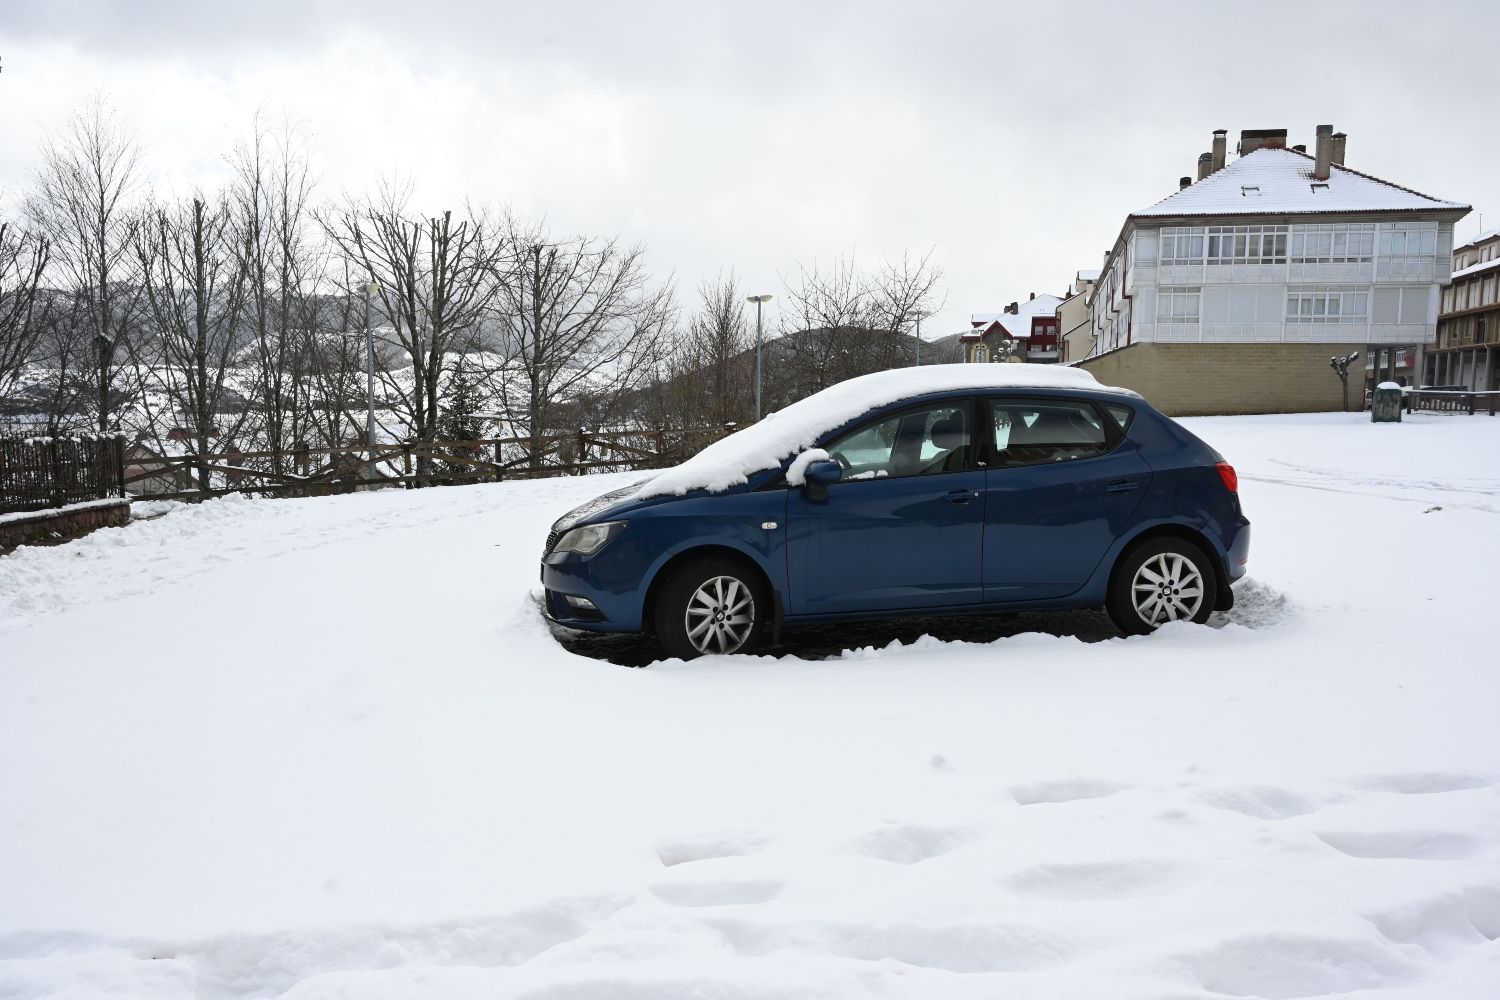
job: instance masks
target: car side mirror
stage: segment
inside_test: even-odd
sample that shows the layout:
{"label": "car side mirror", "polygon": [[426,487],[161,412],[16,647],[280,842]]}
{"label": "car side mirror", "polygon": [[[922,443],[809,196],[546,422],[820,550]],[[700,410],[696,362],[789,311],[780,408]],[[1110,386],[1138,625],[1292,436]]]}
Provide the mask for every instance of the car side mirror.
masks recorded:
{"label": "car side mirror", "polygon": [[821,501],[826,499],[828,486],[840,480],[843,470],[837,461],[830,459],[823,459],[809,463],[804,471],[805,494],[810,500]]}

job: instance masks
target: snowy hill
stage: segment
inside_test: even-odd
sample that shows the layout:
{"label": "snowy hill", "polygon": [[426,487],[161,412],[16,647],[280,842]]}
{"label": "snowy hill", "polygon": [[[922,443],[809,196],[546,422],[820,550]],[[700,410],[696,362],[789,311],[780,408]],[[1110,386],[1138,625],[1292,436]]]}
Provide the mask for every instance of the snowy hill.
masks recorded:
{"label": "snowy hill", "polygon": [[0,997],[183,998],[864,998],[1170,998],[1351,996],[1367,1000],[1488,1000],[1500,994],[1500,693],[1494,656],[1493,554],[1500,551],[1500,434],[1487,418],[1425,416],[1375,427],[1361,414],[1185,420],[1237,465],[1256,540],[1239,607],[1218,629],[1174,625],[1151,637],[1094,642],[1034,633],[987,643],[922,642],[825,659],[725,657],[631,670],[564,652],[545,630],[530,596],[546,526],[565,509],[624,480],[600,477],[303,500],[210,502],[63,545],[0,556]]}

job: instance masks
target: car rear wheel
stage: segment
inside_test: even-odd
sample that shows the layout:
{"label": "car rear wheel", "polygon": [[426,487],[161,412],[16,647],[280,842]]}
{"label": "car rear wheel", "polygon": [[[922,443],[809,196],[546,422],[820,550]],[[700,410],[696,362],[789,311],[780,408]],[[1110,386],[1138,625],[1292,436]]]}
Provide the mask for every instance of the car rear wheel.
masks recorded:
{"label": "car rear wheel", "polygon": [[1149,542],[1127,553],[1117,568],[1112,580],[1107,609],[1116,626],[1127,634],[1146,634],[1171,621],[1206,622],[1217,601],[1217,580],[1208,556],[1199,546],[1178,538],[1164,538]]}
{"label": "car rear wheel", "polygon": [[699,656],[753,651],[763,644],[771,610],[770,596],[760,576],[732,558],[708,558],[691,563],[674,573],[664,584],[655,606],[655,622],[658,639],[668,656],[691,659]]}

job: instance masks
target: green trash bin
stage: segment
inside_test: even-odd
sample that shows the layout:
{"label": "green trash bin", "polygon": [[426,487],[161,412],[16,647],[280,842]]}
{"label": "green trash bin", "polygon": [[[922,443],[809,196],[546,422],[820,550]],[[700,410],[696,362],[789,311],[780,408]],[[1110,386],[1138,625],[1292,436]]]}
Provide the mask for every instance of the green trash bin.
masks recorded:
{"label": "green trash bin", "polygon": [[1401,386],[1394,382],[1382,382],[1372,391],[1371,408],[1371,420],[1376,423],[1385,422],[1401,422],[1402,418],[1403,394]]}

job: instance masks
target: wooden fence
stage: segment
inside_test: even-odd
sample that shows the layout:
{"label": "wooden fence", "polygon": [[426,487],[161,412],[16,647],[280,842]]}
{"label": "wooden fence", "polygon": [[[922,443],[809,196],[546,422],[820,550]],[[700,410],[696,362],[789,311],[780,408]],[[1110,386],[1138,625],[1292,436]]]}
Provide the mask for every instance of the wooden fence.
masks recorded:
{"label": "wooden fence", "polygon": [[131,454],[124,478],[125,490],[164,499],[198,499],[235,492],[290,496],[330,495],[375,486],[413,487],[473,483],[665,467],[679,463],[733,428],[702,427],[677,430],[583,431],[540,437],[533,456],[532,439],[524,437],[398,442],[369,447],[355,445],[338,447],[163,456]]}
{"label": "wooden fence", "polygon": [[44,510],[72,503],[123,495],[123,442],[120,436],[111,434],[56,437],[0,437],[0,513]]}

